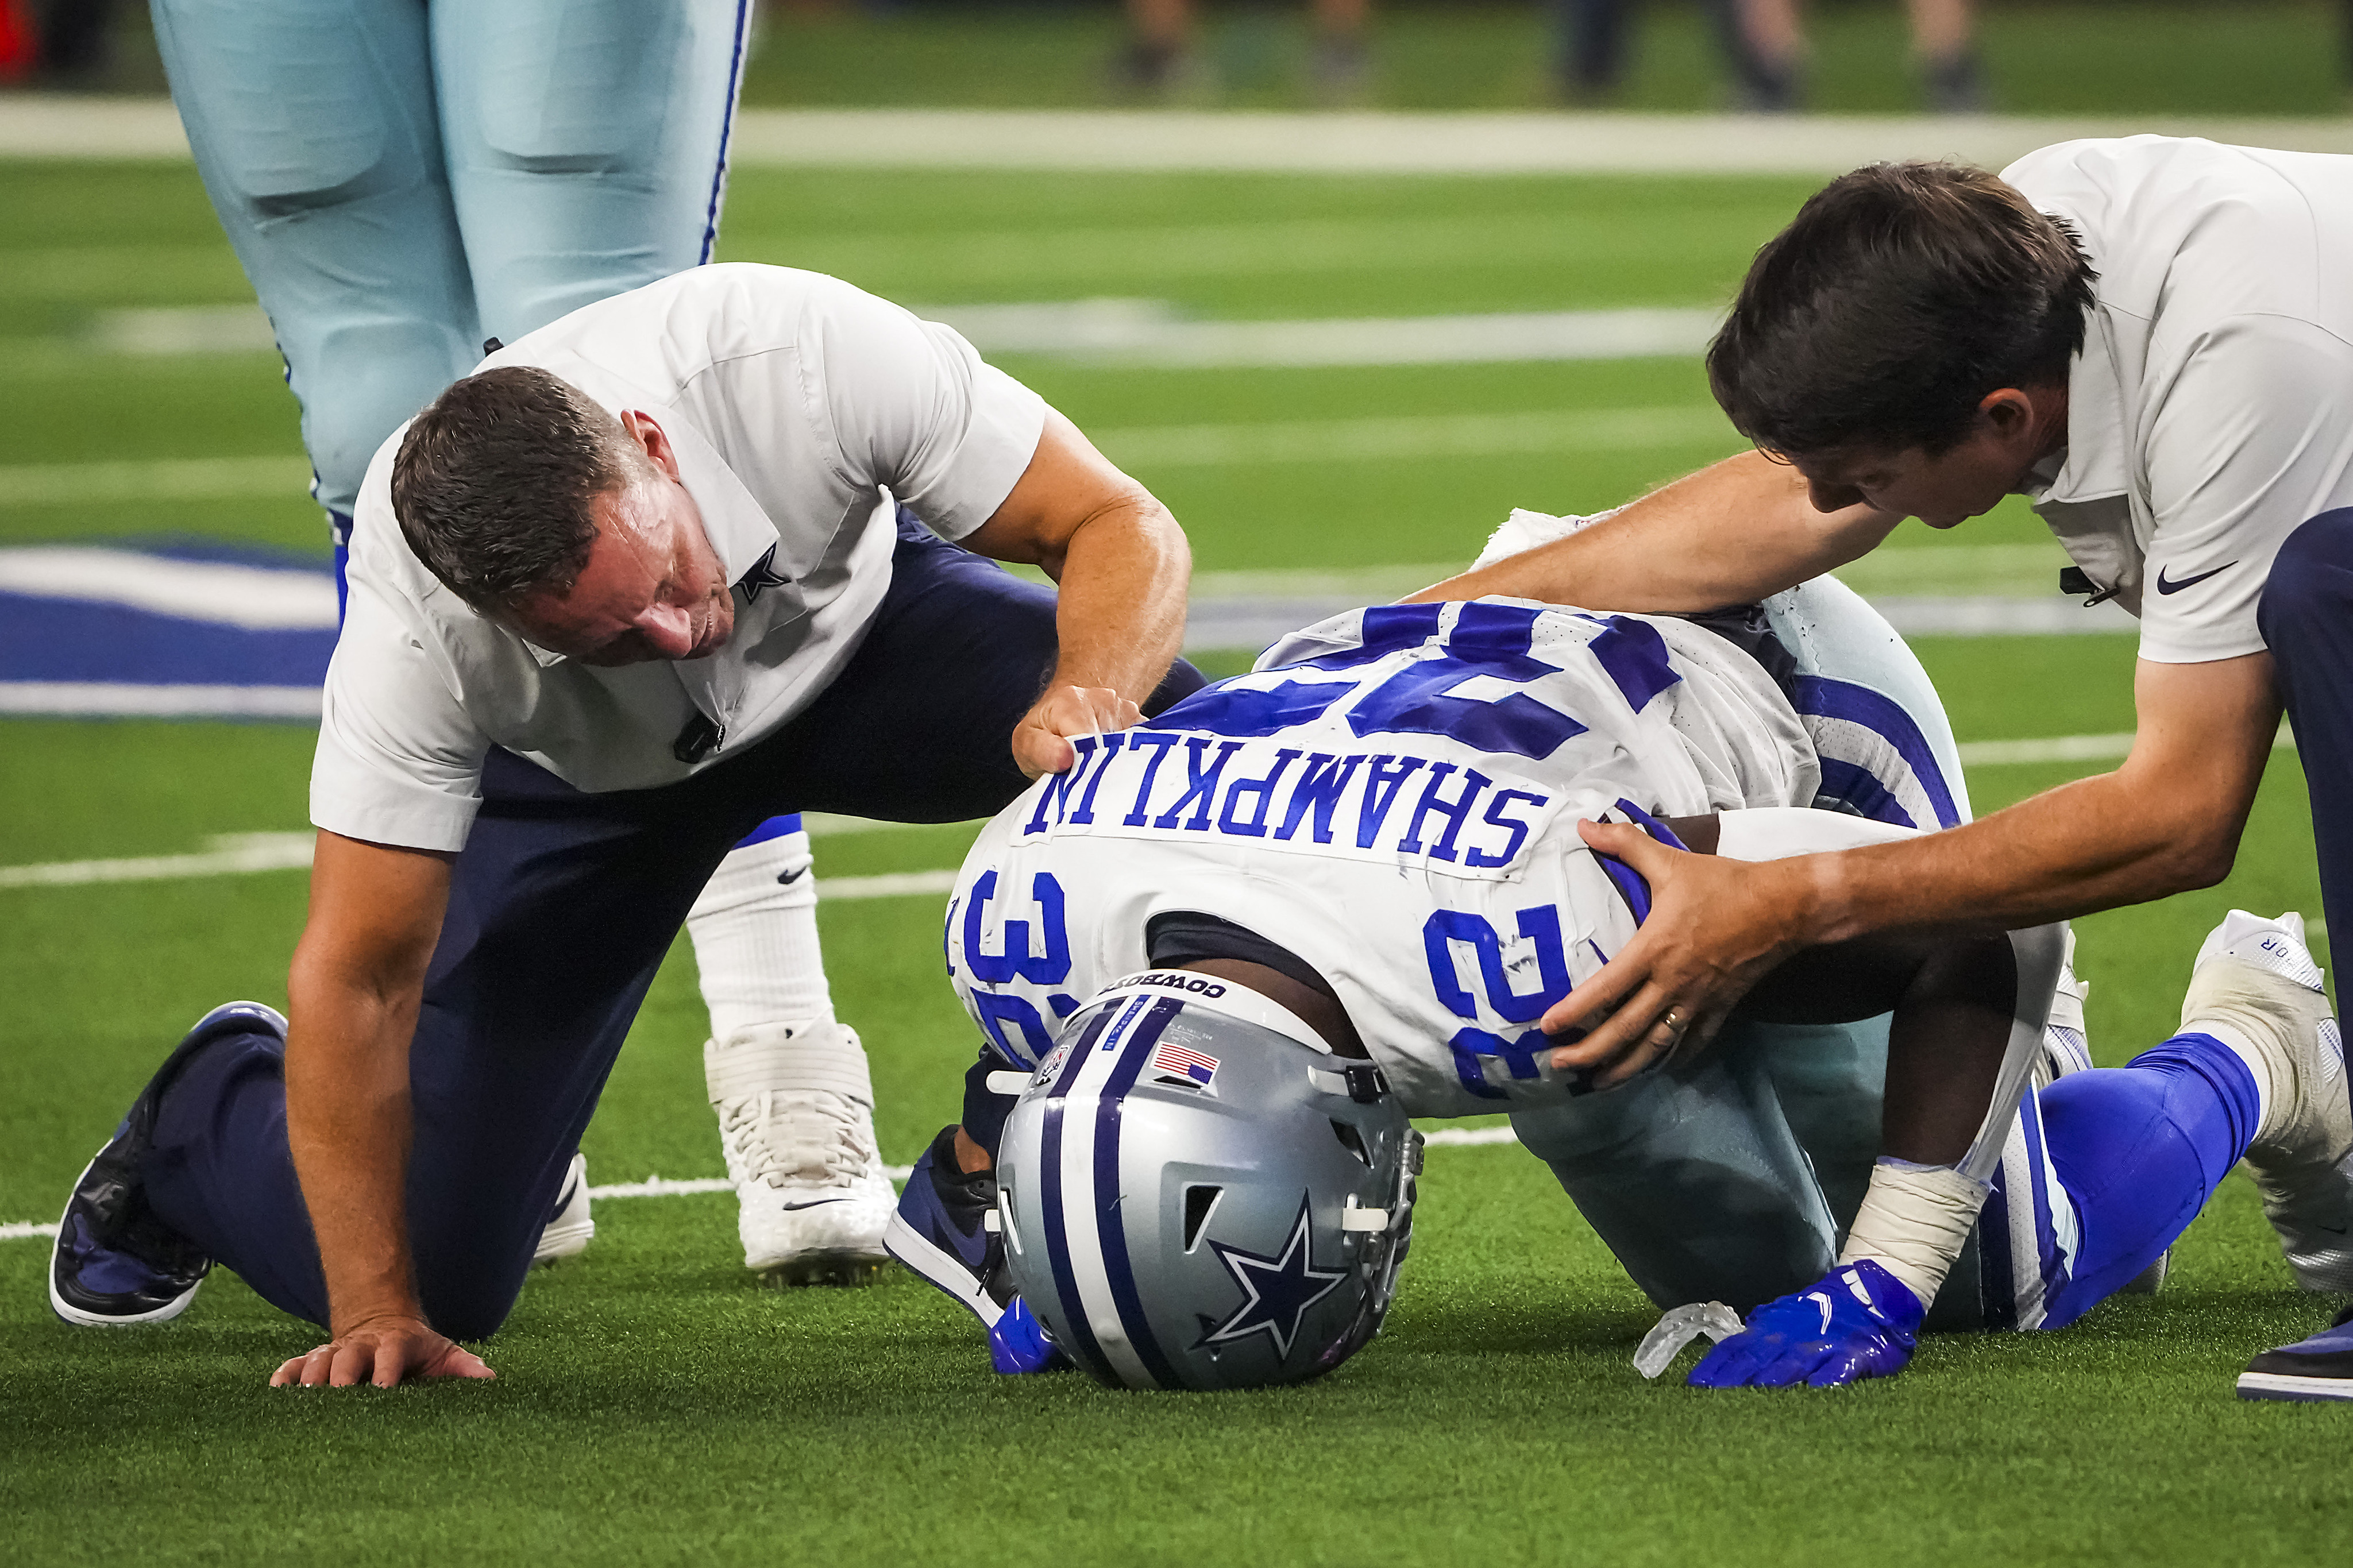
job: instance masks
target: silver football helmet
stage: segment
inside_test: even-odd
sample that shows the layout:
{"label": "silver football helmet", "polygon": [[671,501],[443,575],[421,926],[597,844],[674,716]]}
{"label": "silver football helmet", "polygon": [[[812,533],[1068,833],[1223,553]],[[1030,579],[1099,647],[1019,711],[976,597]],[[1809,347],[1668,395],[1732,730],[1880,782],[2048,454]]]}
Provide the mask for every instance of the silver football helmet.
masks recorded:
{"label": "silver football helmet", "polygon": [[1163,971],[1130,977],[1102,993],[1071,1018],[1008,1120],[998,1156],[999,1204],[1008,1270],[1025,1302],[1062,1350],[1105,1384],[1140,1388],[1236,1388],[1301,1381],[1330,1371],[1373,1337],[1388,1308],[1409,1238],[1422,1142],[1376,1067],[1314,1049],[1263,1022],[1271,1008],[1254,994],[1196,972]]}

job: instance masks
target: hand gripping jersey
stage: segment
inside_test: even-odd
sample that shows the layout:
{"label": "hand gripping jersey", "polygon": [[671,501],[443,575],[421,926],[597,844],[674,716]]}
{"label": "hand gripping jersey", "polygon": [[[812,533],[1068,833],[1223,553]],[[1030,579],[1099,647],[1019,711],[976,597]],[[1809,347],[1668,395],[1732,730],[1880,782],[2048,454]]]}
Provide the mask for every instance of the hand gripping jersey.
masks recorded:
{"label": "hand gripping jersey", "polygon": [[1585,848],[1577,819],[1811,805],[1820,770],[1799,716],[1757,663],[1720,637],[1680,621],[1489,600],[1355,610],[1284,638],[1248,674],[1208,688],[1141,729],[1078,740],[1076,766],[1039,783],[987,825],[969,853],[947,912],[945,952],[952,980],[977,1024],[1013,1067],[1031,1068],[1050,1052],[1058,1024],[1098,989],[1147,965],[1146,925],[1156,913],[1185,910],[1228,920],[1290,950],[1326,978],[1410,1115],[1457,1116],[1558,1100],[1567,1089],[1545,1062],[1540,1015],[1620,948],[1648,908],[1641,881]]}

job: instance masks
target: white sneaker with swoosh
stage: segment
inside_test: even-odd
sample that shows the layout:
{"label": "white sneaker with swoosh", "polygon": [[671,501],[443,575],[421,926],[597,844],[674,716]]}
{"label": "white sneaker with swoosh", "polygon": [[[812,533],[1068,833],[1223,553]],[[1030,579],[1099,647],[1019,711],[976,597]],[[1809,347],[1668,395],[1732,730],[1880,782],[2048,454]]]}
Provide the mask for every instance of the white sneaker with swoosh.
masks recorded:
{"label": "white sneaker with swoosh", "polygon": [[888,1258],[881,1239],[898,1198],[881,1163],[874,1136],[871,1081],[861,1044],[849,1026],[828,1021],[802,1026],[760,1026],[705,1044],[706,1080],[718,1120],[728,1173],[739,1199],[739,1232],[747,1268],[784,1283],[859,1283],[871,1279]]}

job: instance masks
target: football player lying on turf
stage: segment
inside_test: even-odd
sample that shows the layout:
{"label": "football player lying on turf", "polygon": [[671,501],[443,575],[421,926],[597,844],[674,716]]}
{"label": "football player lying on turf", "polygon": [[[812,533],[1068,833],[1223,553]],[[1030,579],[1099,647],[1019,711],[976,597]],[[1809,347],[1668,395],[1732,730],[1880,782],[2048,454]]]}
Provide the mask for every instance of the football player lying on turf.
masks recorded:
{"label": "football player lying on turf", "polygon": [[[1640,879],[1584,847],[1576,823],[1609,814],[1737,858],[1768,858],[1949,825],[1967,808],[1933,691],[1884,624],[1835,583],[1817,582],[1767,607],[1778,632],[1491,601],[1356,611],[1278,643],[1250,675],[1208,689],[1141,730],[1095,742],[1072,774],[1032,789],[981,834],[949,908],[946,952],[956,986],[989,1040],[964,1118],[918,1162],[886,1245],[988,1324],[1000,1367],[1029,1369],[1058,1345],[1103,1380],[1135,1386],[1238,1386],[1308,1377],[1339,1363],[1377,1328],[1409,1239],[1417,1144],[1405,1118],[1504,1111],[1656,1304],[1766,1302],[1692,1374],[1701,1384],[1839,1382],[1900,1370],[1922,1326],[2059,1328],[2152,1267],[2242,1153],[2295,1200],[2272,1211],[2294,1264],[2308,1279],[2349,1261],[2316,1226],[2347,1223],[2338,1159],[2353,1130],[2330,1062],[2335,1029],[2295,923],[2233,916],[2201,952],[2179,1036],[2118,1071],[2083,1071],[2079,1010],[2044,1028],[2063,972],[2063,932],[1858,944],[1806,954],[1695,1060],[1607,1084],[1563,1071],[1535,1020],[1630,935],[1648,906]],[[1027,1084],[1008,1123],[997,1090]],[[1848,1024],[1902,1001],[1898,1020]]]}

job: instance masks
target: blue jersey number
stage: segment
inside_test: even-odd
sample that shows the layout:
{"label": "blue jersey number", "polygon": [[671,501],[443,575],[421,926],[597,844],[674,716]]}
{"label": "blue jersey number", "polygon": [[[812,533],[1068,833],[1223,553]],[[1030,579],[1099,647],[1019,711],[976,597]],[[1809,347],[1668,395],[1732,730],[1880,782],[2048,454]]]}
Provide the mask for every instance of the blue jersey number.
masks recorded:
{"label": "blue jersey number", "polygon": [[[1494,699],[1466,699],[1450,693],[1477,677],[1530,683],[1557,670],[1529,653],[1539,612],[1524,606],[1473,603],[1462,605],[1444,644],[1446,656],[1417,662],[1374,685],[1345,716],[1356,737],[1402,733],[1440,735],[1482,751],[1542,759],[1588,728],[1578,721],[1521,692]],[[1316,718],[1358,688],[1288,681],[1268,690],[1221,684],[1187,700],[1155,721],[1155,728],[1208,731],[1239,737],[1262,737]],[[1440,605],[1392,605],[1369,608],[1363,615],[1360,647],[1307,662],[1302,667],[1331,670],[1351,668],[1432,640],[1440,632]]]}
{"label": "blue jersey number", "polygon": [[1030,1068],[1050,1050],[1060,1020],[1077,1008],[1077,998],[1056,990],[1044,997],[1056,1021],[1050,1023],[1034,1002],[1017,993],[981,990],[1025,982],[1042,988],[1066,984],[1072,963],[1065,915],[1066,895],[1055,877],[1041,871],[1031,876],[1030,895],[1035,910],[1034,919],[1003,919],[998,952],[983,952],[983,926],[987,907],[997,896],[999,877],[993,868],[976,879],[967,895],[962,915],[963,953],[973,984],[968,994],[984,1030],[1008,1061]]}
{"label": "blue jersey number", "polygon": [[1460,910],[1436,910],[1424,925],[1425,952],[1436,997],[1451,1013],[1471,1023],[1450,1038],[1449,1047],[1460,1081],[1470,1093],[1487,1099],[1505,1098],[1485,1077],[1484,1059],[1501,1059],[1511,1078],[1525,1080],[1539,1077],[1535,1053],[1554,1044],[1537,1028],[1527,1029],[1509,1037],[1477,1026],[1481,999],[1462,984],[1454,955],[1457,943],[1470,948],[1477,963],[1483,999],[1491,1011],[1509,1023],[1532,1024],[1571,989],[1558,910],[1549,904],[1518,910],[1514,917],[1518,936],[1533,944],[1537,968],[1537,988],[1525,993],[1514,989],[1504,963],[1502,936],[1485,917]]}

